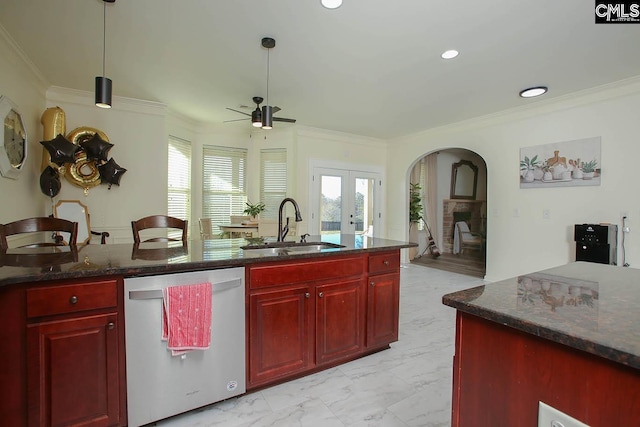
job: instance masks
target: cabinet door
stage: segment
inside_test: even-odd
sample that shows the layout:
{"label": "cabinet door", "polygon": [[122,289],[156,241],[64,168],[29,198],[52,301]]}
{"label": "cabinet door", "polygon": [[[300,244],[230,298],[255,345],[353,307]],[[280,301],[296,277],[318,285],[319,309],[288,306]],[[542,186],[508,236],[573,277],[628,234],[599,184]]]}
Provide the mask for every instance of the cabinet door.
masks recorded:
{"label": "cabinet door", "polygon": [[324,364],[360,353],[364,350],[364,331],[365,307],[366,301],[364,293],[365,288],[363,279],[359,279],[316,286],[316,364]]}
{"label": "cabinet door", "polygon": [[372,348],[385,345],[398,340],[399,295],[399,274],[374,275],[369,277],[368,294],[367,335],[367,347]]}
{"label": "cabinet door", "polygon": [[249,297],[250,312],[249,319],[249,386],[255,386],[275,379],[304,371],[314,366],[311,358],[313,345],[313,311],[312,300],[309,286],[298,286],[280,290],[265,292],[252,292]]}
{"label": "cabinet door", "polygon": [[29,426],[59,426],[76,425],[109,426],[119,425],[120,401],[118,330],[116,313],[111,313],[29,325],[27,330],[29,417]]}

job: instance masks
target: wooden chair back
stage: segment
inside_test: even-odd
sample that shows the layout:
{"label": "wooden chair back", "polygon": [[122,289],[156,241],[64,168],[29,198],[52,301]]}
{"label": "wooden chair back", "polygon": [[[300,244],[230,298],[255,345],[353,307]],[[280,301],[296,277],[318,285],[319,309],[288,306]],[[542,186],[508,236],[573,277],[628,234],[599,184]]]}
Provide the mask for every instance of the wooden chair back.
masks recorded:
{"label": "wooden chair back", "polygon": [[177,239],[164,236],[151,238],[144,240],[144,242],[157,242],[178,241],[187,242],[188,225],[188,221],[177,218],[164,215],[151,215],[131,222],[134,240],[134,243],[141,243],[140,231],[148,229],[162,228],[168,231],[167,229],[177,229],[182,230],[181,239]]}
{"label": "wooden chair back", "polygon": [[44,232],[69,233],[68,240],[65,242],[61,235],[51,241],[24,245],[30,247],[67,245],[76,246],[77,242],[78,228],[78,223],[59,218],[45,217],[35,217],[20,220],[5,224],[0,226],[0,249],[5,250],[9,248],[6,237],[18,234]]}

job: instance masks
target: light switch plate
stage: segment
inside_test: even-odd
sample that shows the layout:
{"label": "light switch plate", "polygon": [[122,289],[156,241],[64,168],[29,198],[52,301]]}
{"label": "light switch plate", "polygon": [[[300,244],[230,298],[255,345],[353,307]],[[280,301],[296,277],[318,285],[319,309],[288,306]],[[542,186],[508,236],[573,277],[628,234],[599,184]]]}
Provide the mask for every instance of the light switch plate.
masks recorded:
{"label": "light switch plate", "polygon": [[538,423],[538,427],[589,427],[588,425],[540,401],[539,404]]}

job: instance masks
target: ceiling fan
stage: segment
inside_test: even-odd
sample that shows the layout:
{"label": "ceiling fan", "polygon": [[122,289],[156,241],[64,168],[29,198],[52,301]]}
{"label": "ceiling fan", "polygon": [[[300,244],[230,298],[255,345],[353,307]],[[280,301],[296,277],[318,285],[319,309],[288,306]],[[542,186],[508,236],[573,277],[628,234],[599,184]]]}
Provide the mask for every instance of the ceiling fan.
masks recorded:
{"label": "ceiling fan", "polygon": [[[276,106],[273,107],[267,106],[260,107],[260,104],[265,100],[261,97],[256,97],[251,98],[256,105],[256,109],[250,114],[242,111],[227,107],[227,109],[247,116],[251,118],[252,124],[254,127],[266,129],[271,129],[272,126],[266,128],[265,123],[270,123],[274,121],[286,122],[291,123],[295,123],[296,119],[277,117],[272,116],[282,109]],[[270,113],[270,121],[263,120],[263,116]],[[233,122],[243,120],[249,120],[247,119],[237,119],[235,120],[224,121],[226,122]]]}
{"label": "ceiling fan", "polygon": [[[261,41],[262,46],[267,49],[268,56],[267,57],[267,105],[260,107],[260,104],[265,100],[261,97],[253,97],[253,101],[256,105],[256,109],[250,114],[227,107],[227,109],[251,117],[253,127],[259,127],[263,129],[272,129],[273,121],[277,121],[295,123],[295,119],[284,118],[278,117],[274,117],[273,114],[281,110],[278,106],[273,107],[269,105],[269,54],[271,49],[275,47],[275,39],[267,37],[263,37]],[[239,120],[230,120],[234,122]],[[246,119],[238,119],[242,121]]]}

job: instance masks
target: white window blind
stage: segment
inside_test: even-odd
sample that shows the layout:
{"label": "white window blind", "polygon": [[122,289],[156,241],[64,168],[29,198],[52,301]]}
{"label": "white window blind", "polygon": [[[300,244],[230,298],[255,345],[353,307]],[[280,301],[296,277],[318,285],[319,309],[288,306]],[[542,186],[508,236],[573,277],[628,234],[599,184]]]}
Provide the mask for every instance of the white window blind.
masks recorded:
{"label": "white window blind", "polygon": [[168,146],[168,215],[186,220],[190,220],[191,208],[190,191],[191,193],[191,142],[170,136]]}
{"label": "white window blind", "polygon": [[277,219],[279,205],[286,196],[287,192],[287,154],[286,149],[261,149],[260,192],[260,202],[264,203],[266,207],[260,216],[263,219]]}
{"label": "white window blind", "polygon": [[212,219],[213,233],[220,233],[219,224],[229,224],[230,215],[242,215],[247,200],[246,193],[246,177],[247,149],[204,145],[203,150],[203,217]]}

